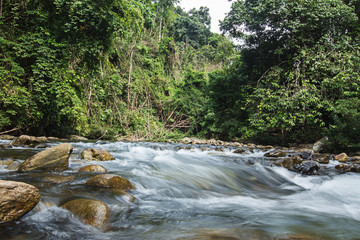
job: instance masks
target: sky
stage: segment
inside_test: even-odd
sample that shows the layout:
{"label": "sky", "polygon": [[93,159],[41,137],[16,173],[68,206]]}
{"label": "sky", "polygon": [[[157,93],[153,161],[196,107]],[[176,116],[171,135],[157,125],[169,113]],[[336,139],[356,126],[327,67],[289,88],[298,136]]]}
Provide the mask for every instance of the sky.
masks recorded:
{"label": "sky", "polygon": [[193,8],[199,9],[199,7],[204,6],[208,7],[211,18],[211,28],[212,32],[219,33],[220,33],[219,26],[219,20],[223,20],[225,18],[225,14],[229,12],[230,10],[231,4],[232,3],[227,0],[180,0],[180,2],[179,6],[180,6],[187,11],[191,10]]}

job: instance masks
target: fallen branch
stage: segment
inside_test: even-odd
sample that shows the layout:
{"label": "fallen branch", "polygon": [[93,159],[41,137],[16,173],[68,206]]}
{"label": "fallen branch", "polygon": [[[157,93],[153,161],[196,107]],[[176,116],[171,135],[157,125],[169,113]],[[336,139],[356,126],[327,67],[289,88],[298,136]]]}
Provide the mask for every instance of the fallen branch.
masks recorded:
{"label": "fallen branch", "polygon": [[16,131],[22,128],[14,128],[12,129],[7,131],[1,132],[0,131],[0,135],[11,132]]}

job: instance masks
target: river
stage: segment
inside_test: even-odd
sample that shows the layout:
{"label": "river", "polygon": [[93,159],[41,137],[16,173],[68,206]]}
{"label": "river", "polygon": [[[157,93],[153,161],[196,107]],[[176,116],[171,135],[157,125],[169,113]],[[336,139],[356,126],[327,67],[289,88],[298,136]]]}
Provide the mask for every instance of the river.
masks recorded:
{"label": "river", "polygon": [[[335,173],[317,176],[304,176],[281,167],[267,166],[264,162],[264,152],[260,150],[248,150],[242,154],[234,154],[230,147],[221,152],[210,146],[200,146],[193,149],[178,149],[185,145],[178,144],[118,142],[97,141],[99,142],[71,142],[74,148],[70,161],[69,170],[59,173],[23,173],[7,170],[4,166],[0,166],[1,179],[26,182],[40,188],[41,200],[37,207],[18,221],[0,225],[0,239],[18,240],[23,239],[200,239],[295,239],[345,239],[360,239],[360,175],[349,173],[340,175]],[[84,224],[68,211],[59,207],[63,202],[74,197],[86,197],[100,200],[109,206],[111,215],[105,229],[101,230]],[[112,192],[86,187],[84,183],[97,173],[79,173],[77,169],[90,163],[104,166],[109,172],[125,177],[137,187],[129,192],[137,199],[133,203],[125,196],[116,195]],[[87,162],[80,159],[80,152],[86,148],[105,148],[117,159],[104,162]],[[17,147],[10,149],[0,149],[0,158],[4,159],[11,158],[23,160],[41,150],[32,148]],[[55,182],[50,178],[58,175],[73,177],[70,182]],[[49,146],[56,146],[59,142],[52,142]],[[3,144],[9,142],[2,140]]]}

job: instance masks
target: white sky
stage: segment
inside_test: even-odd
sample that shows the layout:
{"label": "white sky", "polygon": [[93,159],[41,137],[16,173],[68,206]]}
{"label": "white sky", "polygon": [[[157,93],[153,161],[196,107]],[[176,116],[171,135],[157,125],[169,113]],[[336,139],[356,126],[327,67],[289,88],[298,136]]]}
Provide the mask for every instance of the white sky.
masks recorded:
{"label": "white sky", "polygon": [[193,8],[199,9],[199,7],[204,6],[208,7],[211,18],[211,28],[212,32],[220,33],[219,26],[219,20],[223,20],[225,18],[225,14],[229,12],[230,10],[231,4],[232,3],[227,0],[180,0],[180,6],[187,11],[191,10]]}

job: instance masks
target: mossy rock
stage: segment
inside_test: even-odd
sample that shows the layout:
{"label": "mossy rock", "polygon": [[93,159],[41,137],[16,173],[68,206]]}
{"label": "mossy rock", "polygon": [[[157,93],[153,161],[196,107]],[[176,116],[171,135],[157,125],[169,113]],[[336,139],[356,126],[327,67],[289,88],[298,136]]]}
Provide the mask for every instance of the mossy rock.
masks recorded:
{"label": "mossy rock", "polygon": [[113,174],[101,174],[93,177],[89,179],[86,183],[87,186],[103,188],[112,188],[127,191],[125,190],[135,189],[135,186],[128,180],[127,179],[117,175]]}
{"label": "mossy rock", "polygon": [[78,198],[80,199],[75,199],[68,202],[62,205],[62,207],[70,211],[76,216],[84,223],[96,227],[101,227],[108,221],[110,213],[109,207],[104,203],[100,201],[92,199]]}
{"label": "mossy rock", "polygon": [[88,149],[83,150],[81,154],[81,159],[84,159],[90,161],[104,161],[115,160],[115,159],[107,150],[103,149],[88,148]]}

